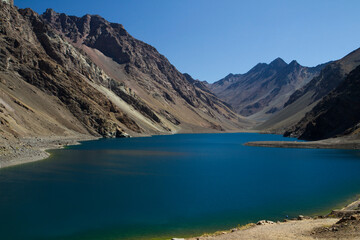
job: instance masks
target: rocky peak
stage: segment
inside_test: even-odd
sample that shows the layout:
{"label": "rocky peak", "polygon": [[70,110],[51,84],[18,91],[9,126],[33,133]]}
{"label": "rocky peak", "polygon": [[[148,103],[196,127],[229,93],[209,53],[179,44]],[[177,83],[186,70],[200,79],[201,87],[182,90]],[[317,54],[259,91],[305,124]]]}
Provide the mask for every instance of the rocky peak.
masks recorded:
{"label": "rocky peak", "polygon": [[288,64],[281,58],[279,57],[277,58],[270,63],[269,66],[273,68],[280,69],[286,67]]}
{"label": "rocky peak", "polygon": [[19,9],[19,13],[24,17],[30,18],[31,17],[37,17],[39,16],[36,12],[29,8],[25,8],[27,9]]}
{"label": "rocky peak", "polygon": [[248,74],[257,73],[269,68],[269,65],[265,63],[259,63],[251,69],[245,74],[244,75]]}
{"label": "rocky peak", "polygon": [[9,4],[10,6],[14,6],[14,0],[0,0],[1,3]]}
{"label": "rocky peak", "polygon": [[295,66],[293,67],[297,66],[300,66],[300,64],[295,60],[294,60],[290,62],[289,65],[290,66]]}
{"label": "rocky peak", "polygon": [[44,17],[49,18],[47,19],[53,18],[59,15],[59,14],[52,9],[50,8],[48,8],[43,14]]}
{"label": "rocky peak", "polygon": [[196,81],[191,75],[187,73],[183,73],[184,76],[188,82],[193,83]]}

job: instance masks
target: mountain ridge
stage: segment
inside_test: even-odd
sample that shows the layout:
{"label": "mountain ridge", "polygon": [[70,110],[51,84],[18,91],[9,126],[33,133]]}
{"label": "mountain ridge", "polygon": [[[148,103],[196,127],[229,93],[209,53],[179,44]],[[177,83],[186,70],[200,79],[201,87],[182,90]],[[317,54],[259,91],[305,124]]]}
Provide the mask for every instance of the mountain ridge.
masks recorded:
{"label": "mountain ridge", "polygon": [[310,81],[314,77],[315,77],[326,64],[321,64],[311,68],[301,66],[295,59],[288,64],[282,59],[278,57],[269,64],[263,63],[259,63],[247,72],[243,74],[229,74],[224,78],[212,84],[208,85],[210,89],[221,99],[230,104],[239,114],[262,121],[268,119],[276,112],[282,109],[284,104],[288,101],[289,96],[296,90],[300,88]]}
{"label": "mountain ridge", "polygon": [[[292,94],[289,99],[284,105],[284,108],[269,119],[255,128],[258,130],[275,132],[281,134],[285,134],[295,136],[300,136],[295,133],[291,133],[294,129],[299,127],[300,122],[304,122],[302,119],[316,107],[322,100],[325,97],[338,87],[346,78],[348,74],[358,66],[360,65],[360,49],[356,49],[339,60],[331,62],[323,68],[318,76],[313,78],[310,82],[299,89]],[[297,132],[301,132],[298,128]]]}

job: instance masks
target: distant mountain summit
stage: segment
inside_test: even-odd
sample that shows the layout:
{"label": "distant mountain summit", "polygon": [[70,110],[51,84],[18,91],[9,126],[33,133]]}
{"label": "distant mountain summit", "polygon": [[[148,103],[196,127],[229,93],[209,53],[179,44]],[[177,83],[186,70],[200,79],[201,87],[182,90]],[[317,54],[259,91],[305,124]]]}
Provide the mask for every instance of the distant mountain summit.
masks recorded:
{"label": "distant mountain summit", "polygon": [[286,67],[288,65],[282,58],[278,57],[269,64],[269,67],[273,68],[271,69],[279,70]]}
{"label": "distant mountain summit", "polygon": [[220,98],[232,106],[239,114],[259,120],[265,120],[269,118],[275,113],[282,109],[284,104],[295,91],[308,83],[313,78],[318,75],[320,71],[326,64],[320,65],[312,68],[301,66],[297,61],[292,61],[289,65],[282,58],[277,58],[269,64],[263,63],[258,64],[245,74],[230,74],[219,81],[209,85],[209,88]]}
{"label": "distant mountain summit", "polygon": [[14,4],[14,0],[0,0],[2,3],[7,4],[11,6],[15,5]]}

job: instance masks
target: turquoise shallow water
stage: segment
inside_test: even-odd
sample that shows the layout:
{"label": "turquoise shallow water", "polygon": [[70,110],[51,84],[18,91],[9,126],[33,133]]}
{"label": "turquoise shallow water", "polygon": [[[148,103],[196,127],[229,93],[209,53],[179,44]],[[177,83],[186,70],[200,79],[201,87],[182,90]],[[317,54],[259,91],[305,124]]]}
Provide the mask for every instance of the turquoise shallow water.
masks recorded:
{"label": "turquoise shallow water", "polygon": [[327,150],[260,148],[243,146],[244,142],[258,140],[283,140],[282,136],[244,133],[235,134],[191,134],[142,138],[104,140],[85,142],[81,145],[61,150],[52,151],[52,157],[47,160],[0,170],[0,239],[55,240],[102,239],[106,240],[125,239],[162,239],[195,235],[222,229],[228,229],[237,225],[264,219],[276,220],[283,219],[286,215],[293,216],[323,212],[350,199],[360,192],[360,152],[348,150]]}

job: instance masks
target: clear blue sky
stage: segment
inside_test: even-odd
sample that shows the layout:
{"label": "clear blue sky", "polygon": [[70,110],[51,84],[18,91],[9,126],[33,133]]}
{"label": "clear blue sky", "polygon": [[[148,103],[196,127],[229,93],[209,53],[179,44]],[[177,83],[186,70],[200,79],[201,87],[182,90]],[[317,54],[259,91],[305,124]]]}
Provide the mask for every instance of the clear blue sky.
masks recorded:
{"label": "clear blue sky", "polygon": [[212,82],[220,79],[230,73],[244,73],[259,62],[270,62],[278,56],[289,62],[295,58],[301,65],[312,66],[331,60],[339,59],[351,51],[360,47],[360,20],[359,16],[360,0],[250,0],[246,1],[234,0],[85,0],[15,0],[15,5],[21,8],[30,7],[40,14],[48,8],[71,15],[99,14],[110,21],[123,24],[131,35],[156,47],[158,51],[164,55],[182,72],[188,72],[195,78]]}

